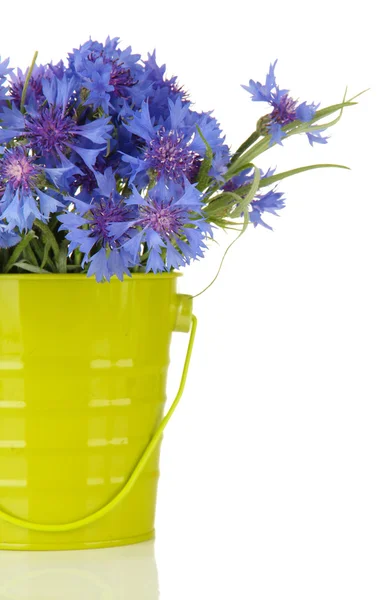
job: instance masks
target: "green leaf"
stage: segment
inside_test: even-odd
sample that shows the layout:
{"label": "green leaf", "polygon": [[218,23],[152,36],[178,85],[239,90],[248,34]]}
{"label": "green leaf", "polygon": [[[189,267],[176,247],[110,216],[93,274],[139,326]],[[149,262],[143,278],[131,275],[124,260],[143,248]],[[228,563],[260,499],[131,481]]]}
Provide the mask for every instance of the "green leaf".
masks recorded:
{"label": "green leaf", "polygon": [[29,263],[36,266],[39,266],[38,260],[32,248],[31,243],[30,244],[26,246],[23,252],[23,258]]}
{"label": "green leaf", "polygon": [[37,219],[34,223],[34,225],[41,230],[44,243],[52,249],[54,256],[55,261],[57,262],[59,258],[60,249],[57,241],[52,231],[48,225]]}
{"label": "green leaf", "polygon": [[50,246],[47,242],[44,246],[44,250],[42,258],[40,267],[43,269],[47,262],[49,257]]}
{"label": "green leaf", "polygon": [[30,230],[22,239],[12,252],[10,257],[5,266],[4,271],[5,273],[9,272],[23,252],[34,238],[37,238],[33,230]]}
{"label": "green leaf", "polygon": [[37,259],[41,261],[43,256],[43,248],[44,248],[40,242],[41,241],[36,238],[32,240],[31,239],[30,245]]}
{"label": "green leaf", "polygon": [[271,185],[285,178],[304,172],[315,169],[324,168],[338,168],[342,169],[351,170],[349,168],[343,165],[331,164],[315,164],[290,170],[280,173],[276,174],[272,176],[261,179],[260,187]]}
{"label": "green leaf", "polygon": [[43,269],[38,266],[29,264],[28,262],[24,261],[15,262],[13,266],[20,268],[28,272],[41,274],[44,273],[49,273],[49,271]]}
{"label": "green leaf", "polygon": [[219,228],[230,230],[233,231],[240,231],[240,227],[237,227],[241,224],[239,222],[231,221],[230,221],[226,219],[215,218],[210,221]]}
{"label": "green leaf", "polygon": [[196,126],[198,133],[205,145],[206,149],[205,157],[202,162],[199,172],[198,176],[197,189],[201,191],[205,190],[208,186],[211,180],[208,174],[211,168],[213,159],[213,153],[211,148],[204,136],[199,126]]}
{"label": "green leaf", "polygon": [[80,266],[82,261],[83,255],[78,248],[76,248],[73,253],[74,260],[75,266]]}
{"label": "green leaf", "polygon": [[223,216],[229,214],[227,209],[234,205],[242,202],[243,198],[239,195],[235,193],[231,192],[225,192],[213,198],[206,208],[203,209],[204,214],[208,216],[217,216],[215,215]]}

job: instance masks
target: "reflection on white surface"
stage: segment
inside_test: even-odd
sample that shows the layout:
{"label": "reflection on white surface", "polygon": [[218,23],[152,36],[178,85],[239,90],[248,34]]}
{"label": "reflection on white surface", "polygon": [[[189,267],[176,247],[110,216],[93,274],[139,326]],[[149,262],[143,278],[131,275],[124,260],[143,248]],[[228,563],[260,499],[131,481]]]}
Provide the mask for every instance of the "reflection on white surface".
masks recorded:
{"label": "reflection on white surface", "polygon": [[26,552],[0,551],[0,600],[70,600],[129,600],[159,600],[157,569],[153,541],[131,546],[94,550],[55,552]]}

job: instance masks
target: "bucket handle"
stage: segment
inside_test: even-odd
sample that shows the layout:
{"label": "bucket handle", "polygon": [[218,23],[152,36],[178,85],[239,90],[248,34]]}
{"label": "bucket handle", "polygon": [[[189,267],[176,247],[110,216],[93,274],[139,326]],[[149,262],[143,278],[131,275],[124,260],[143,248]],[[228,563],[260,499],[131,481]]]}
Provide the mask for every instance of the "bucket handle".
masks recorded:
{"label": "bucket handle", "polygon": [[[84,518],[69,523],[61,524],[41,524],[18,518],[5,512],[0,509],[0,519],[25,529],[43,532],[60,532],[71,531],[93,523],[111,511],[131,490],[141,474],[146,464],[154,451],[162,436],[163,432],[172,416],[182,396],[185,386],[193,348],[197,326],[197,318],[191,314],[191,330],[181,379],[177,394],[168,411],[157,428],[152,438],[136,465],[123,488],[119,491],[117,495],[101,508]],[[188,331],[185,327],[179,330]]]}

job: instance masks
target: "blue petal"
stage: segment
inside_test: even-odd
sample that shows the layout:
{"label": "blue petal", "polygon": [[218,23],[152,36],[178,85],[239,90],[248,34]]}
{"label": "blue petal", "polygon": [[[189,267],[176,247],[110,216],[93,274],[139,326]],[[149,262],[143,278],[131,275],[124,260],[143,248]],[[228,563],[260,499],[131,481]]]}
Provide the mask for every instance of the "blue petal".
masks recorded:
{"label": "blue petal", "polygon": [[167,242],[166,263],[167,269],[175,268],[179,268],[180,266],[184,266],[185,262],[183,256],[174,248],[170,242]]}
{"label": "blue petal", "polygon": [[61,230],[81,227],[87,223],[88,221],[76,213],[72,212],[68,212],[57,216],[57,220],[63,224],[59,229]]}
{"label": "blue petal", "polygon": [[8,200],[8,205],[6,209],[2,214],[2,218],[8,221],[11,228],[16,227],[23,228],[24,222],[23,213],[22,215],[19,191],[18,188],[11,196],[11,201]]}
{"label": "blue petal", "polygon": [[155,248],[159,250],[161,247],[165,247],[165,244],[161,237],[159,233],[154,230],[150,228],[148,228],[145,233],[146,242],[149,246],[151,248]]}
{"label": "blue petal", "polygon": [[181,98],[177,98],[176,103],[169,99],[168,102],[170,113],[170,117],[171,129],[176,130],[180,128],[183,123],[186,116],[189,110],[190,104],[188,103],[182,104]]}
{"label": "blue petal", "polygon": [[15,192],[14,191],[10,184],[7,184],[3,195],[0,201],[0,206],[1,214],[7,208],[12,201],[13,201]]}
{"label": "blue petal", "polygon": [[109,198],[116,190],[116,182],[115,177],[113,171],[111,167],[110,167],[102,174],[96,171],[95,176],[97,180],[99,190],[103,196]]}
{"label": "blue petal", "polygon": [[282,142],[283,137],[285,137],[285,131],[284,133],[280,124],[275,122],[272,122],[269,126],[269,132],[271,135],[270,146],[276,143],[283,145]]}
{"label": "blue petal", "polygon": [[97,282],[101,282],[105,279],[110,282],[110,271],[108,265],[108,259],[107,254],[105,248],[101,248],[96,254],[92,256],[90,260],[90,264],[87,275],[89,277],[94,274],[96,278]]}
{"label": "blue petal", "polygon": [[188,180],[185,180],[185,187],[184,194],[177,200],[173,203],[175,207],[179,205],[182,206],[189,207],[193,210],[197,210],[200,211],[202,207],[201,200],[203,195],[197,190],[195,186],[189,183]]}
{"label": "blue petal", "polygon": [[310,144],[312,147],[314,142],[315,143],[326,144],[328,140],[328,137],[325,137],[321,136],[321,132],[325,130],[323,129],[321,130],[316,130],[312,132],[307,133],[307,136]]}
{"label": "blue petal", "polygon": [[146,200],[140,195],[137,189],[133,184],[132,187],[132,194],[129,198],[125,198],[125,203],[128,205],[141,205],[146,206],[147,204]]}
{"label": "blue petal", "polygon": [[305,101],[303,103],[296,107],[296,118],[299,120],[303,122],[307,122],[311,120],[314,116],[316,112],[317,106],[313,104],[314,103],[308,105]]}
{"label": "blue petal", "polygon": [[110,235],[116,240],[120,238],[129,228],[131,223],[127,222],[113,222],[108,225],[108,229],[109,235]]}
{"label": "blue petal", "polygon": [[190,259],[194,259],[196,257],[196,253],[191,249],[190,245],[178,238],[175,238],[176,243],[179,248],[184,256],[185,256],[186,262],[189,263]]}
{"label": "blue petal", "polygon": [[2,110],[3,112],[1,116],[1,120],[3,121],[3,128],[5,124],[8,130],[9,127],[17,129],[23,130],[25,126],[25,120],[23,115],[14,105],[11,109],[5,106],[4,106]]}
{"label": "blue petal", "polygon": [[13,139],[13,138],[18,137],[21,135],[21,131],[17,130],[5,129],[0,129],[0,143],[6,143]]}
{"label": "blue petal", "polygon": [[96,120],[86,124],[78,127],[77,130],[78,134],[88,139],[92,142],[98,144],[105,144],[106,148],[106,141],[111,137],[110,134],[112,127],[110,124],[110,117],[105,118],[100,118]]}
{"label": "blue petal", "polygon": [[49,104],[65,109],[67,107],[69,99],[73,92],[77,87],[75,78],[69,78],[64,77],[61,79],[55,76],[50,79],[43,77],[42,80],[42,85],[43,93]]}
{"label": "blue petal", "polygon": [[167,270],[166,269],[165,265],[161,257],[161,256],[156,248],[152,248],[150,251],[146,267],[146,272],[152,271],[155,273],[163,271]]}
{"label": "blue petal", "polygon": [[127,262],[125,259],[126,257],[124,252],[118,249],[111,250],[108,260],[108,268],[111,275],[116,275],[122,282],[124,274],[130,275]]}
{"label": "blue petal", "polygon": [[38,189],[36,189],[40,204],[40,209],[43,216],[47,217],[58,209],[58,207],[63,207],[63,205],[60,201],[45,193]]}
{"label": "blue petal", "polygon": [[21,237],[17,234],[11,231],[8,231],[0,229],[0,248],[7,248],[11,247],[15,245],[20,241]]}
{"label": "blue petal", "polygon": [[97,158],[100,153],[106,149],[106,146],[101,147],[96,149],[89,149],[69,144],[69,147],[77,153],[82,159],[88,168],[94,172],[94,166],[96,162]]}
{"label": "blue petal", "polygon": [[137,263],[138,255],[140,250],[142,239],[143,239],[144,231],[141,231],[135,235],[122,246],[128,253],[131,259],[135,263]]}
{"label": "blue petal", "polygon": [[82,174],[79,168],[72,163],[65,157],[63,155],[62,160],[62,166],[57,168],[44,168],[45,172],[51,180],[53,182],[54,186],[60,189],[68,189],[67,179],[72,175],[78,174]]}
{"label": "blue petal", "polygon": [[36,218],[41,219],[44,221],[48,220],[40,213],[37,205],[35,200],[30,192],[25,195],[21,196],[22,204],[22,210],[23,214],[24,222],[21,229],[31,229],[34,221]]}
{"label": "blue petal", "polygon": [[153,138],[155,134],[155,130],[150,117],[149,110],[148,102],[144,101],[141,106],[141,111],[139,115],[138,112],[133,113],[133,117],[127,124],[123,123],[127,130],[144,139],[149,142]]}
{"label": "blue petal", "polygon": [[274,229],[273,228],[264,222],[261,217],[261,212],[258,210],[253,210],[253,211],[249,213],[250,219],[254,226],[255,227],[259,224],[268,229],[272,231]]}

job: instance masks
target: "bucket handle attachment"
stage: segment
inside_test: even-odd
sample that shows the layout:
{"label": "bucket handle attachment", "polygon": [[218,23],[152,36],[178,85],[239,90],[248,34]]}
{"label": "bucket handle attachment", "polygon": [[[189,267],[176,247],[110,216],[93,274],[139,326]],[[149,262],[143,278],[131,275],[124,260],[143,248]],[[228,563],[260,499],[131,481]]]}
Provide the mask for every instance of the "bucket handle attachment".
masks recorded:
{"label": "bucket handle attachment", "polygon": [[[116,496],[101,508],[84,518],[69,523],[61,524],[41,524],[18,518],[5,512],[0,509],[0,519],[25,529],[43,532],[60,532],[71,531],[93,523],[107,514],[129,493],[138,479],[160,440],[164,431],[176,408],[183,394],[187,378],[195,337],[197,326],[197,318],[191,313],[191,330],[181,379],[177,394],[168,411],[161,421],[148,445],[140,458],[126,483]],[[187,321],[186,319],[183,327],[176,326],[174,330],[189,331],[187,327]],[[188,298],[192,301],[187,295],[185,298],[187,303]],[[184,297],[179,299],[184,301]]]}

